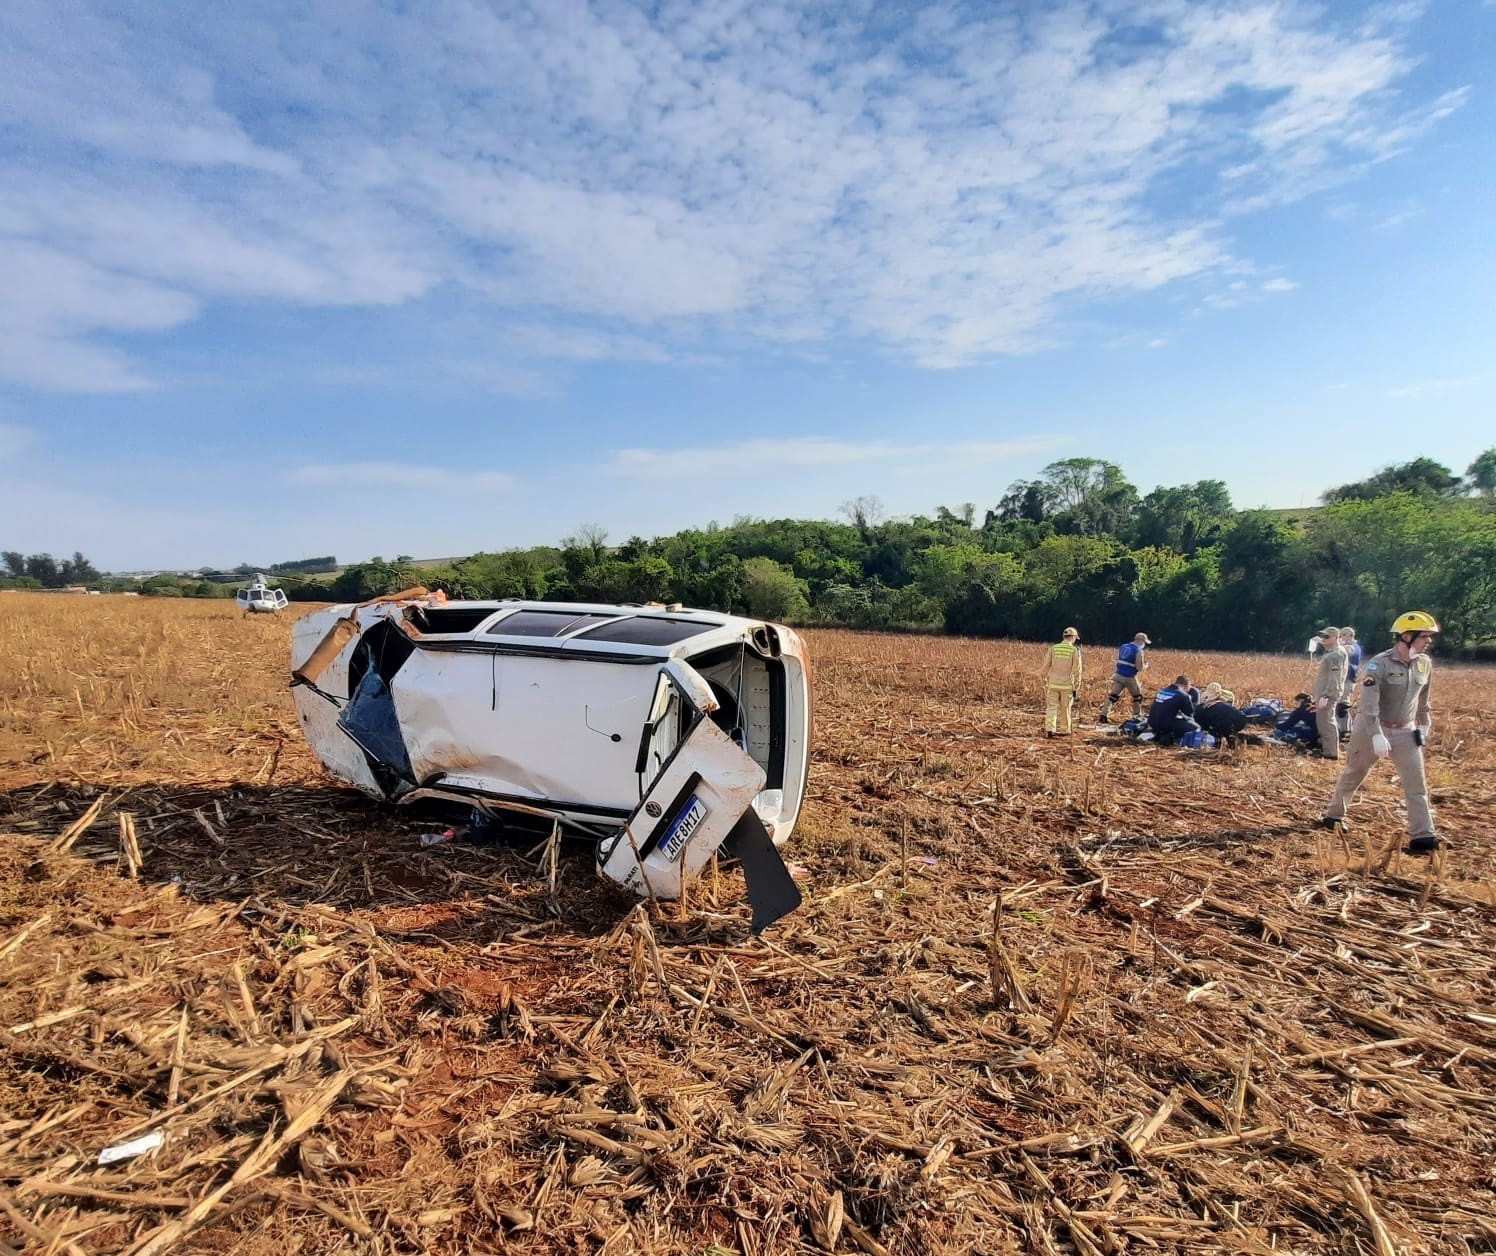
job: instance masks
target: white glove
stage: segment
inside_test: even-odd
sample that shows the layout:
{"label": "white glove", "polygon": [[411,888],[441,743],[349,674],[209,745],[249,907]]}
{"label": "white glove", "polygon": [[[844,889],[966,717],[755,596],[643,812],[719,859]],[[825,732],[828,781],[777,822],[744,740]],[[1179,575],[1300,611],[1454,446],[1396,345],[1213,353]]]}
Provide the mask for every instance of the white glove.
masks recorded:
{"label": "white glove", "polygon": [[1329,705],[1329,699],[1327,696],[1321,697],[1317,700],[1317,710],[1325,710]]}
{"label": "white glove", "polygon": [[1382,732],[1376,732],[1372,738],[1372,747],[1377,757],[1386,757],[1390,751],[1390,742]]}

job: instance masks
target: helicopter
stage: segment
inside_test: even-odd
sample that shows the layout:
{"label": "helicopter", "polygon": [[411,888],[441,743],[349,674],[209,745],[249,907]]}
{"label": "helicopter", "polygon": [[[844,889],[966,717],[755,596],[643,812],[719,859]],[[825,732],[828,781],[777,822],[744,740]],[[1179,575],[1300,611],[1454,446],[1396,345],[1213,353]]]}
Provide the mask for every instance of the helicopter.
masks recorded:
{"label": "helicopter", "polygon": [[288,604],[287,594],[280,588],[272,589],[267,586],[264,574],[256,574],[254,580],[247,586],[238,590],[235,595],[236,604],[247,613],[273,613],[284,609]]}

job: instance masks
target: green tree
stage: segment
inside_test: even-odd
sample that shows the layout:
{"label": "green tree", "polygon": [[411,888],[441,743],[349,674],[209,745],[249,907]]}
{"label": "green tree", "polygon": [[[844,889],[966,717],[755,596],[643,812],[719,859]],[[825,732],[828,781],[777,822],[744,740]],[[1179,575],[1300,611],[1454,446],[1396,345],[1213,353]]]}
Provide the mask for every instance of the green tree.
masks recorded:
{"label": "green tree", "polygon": [[61,563],[60,574],[61,582],[65,585],[82,585],[96,583],[101,579],[100,573],[82,553],[75,551],[71,558]]}
{"label": "green tree", "polygon": [[1220,584],[1214,609],[1215,641],[1230,648],[1279,649],[1292,644],[1311,630],[1303,626],[1312,618],[1314,589],[1305,552],[1306,543],[1293,525],[1265,511],[1242,512],[1223,536],[1219,549]]}
{"label": "green tree", "polygon": [[729,612],[742,609],[744,605],[744,585],[745,575],[743,561],[734,554],[720,553],[702,565],[675,569],[675,590],[677,599],[688,606]]}
{"label": "green tree", "polygon": [[178,597],[183,595],[183,588],[178,577],[170,573],[159,573],[146,579],[141,583],[140,592],[146,596],[169,597]]}
{"label": "green tree", "polygon": [[1436,609],[1446,640],[1456,645],[1496,640],[1496,515],[1485,502],[1458,501],[1429,511],[1416,539],[1423,556],[1418,572],[1414,596],[1422,599],[1420,605]]}
{"label": "green tree", "polygon": [[377,556],[367,562],[348,566],[332,582],[329,590],[334,600],[340,602],[357,602],[368,598],[398,591],[409,586],[408,572],[395,562],[389,562]]}
{"label": "green tree", "polygon": [[1138,509],[1133,541],[1140,546],[1166,546],[1185,554],[1193,554],[1198,548],[1216,543],[1233,521],[1235,514],[1226,485],[1220,480],[1206,480],[1174,487],[1159,487],[1145,496]]}
{"label": "green tree", "polygon": [[919,587],[929,596],[944,602],[944,624],[948,631],[967,635],[1008,636],[1017,631],[1022,617],[1020,594],[1024,568],[1018,558],[1007,552],[989,552],[977,546],[931,547],[923,557]]}
{"label": "green tree", "polygon": [[561,552],[563,563],[568,575],[574,579],[579,578],[588,568],[601,566],[610,556],[606,530],[597,524],[583,524],[574,534],[563,539]]}
{"label": "green tree", "polygon": [[0,561],[4,562],[9,576],[19,578],[26,575],[26,563],[24,555],[19,551],[0,551]]}
{"label": "green tree", "polygon": [[803,581],[797,578],[791,570],[770,558],[757,557],[744,560],[742,592],[746,610],[752,617],[780,621],[804,619],[808,613],[808,591]]}
{"label": "green tree", "polygon": [[1367,499],[1343,499],[1330,503],[1310,518],[1307,525],[1311,561],[1317,574],[1319,617],[1337,622],[1389,617],[1390,608],[1416,605],[1420,569],[1428,557],[1423,536],[1434,503],[1426,496],[1406,491]]}
{"label": "green tree", "polygon": [[1126,531],[1137,508],[1138,498],[1135,488],[1116,465],[1105,460],[1078,457],[1057,461],[1044,468],[1042,477],[1046,486],[1047,507],[1059,531],[1091,536],[1118,535]]}
{"label": "green tree", "polygon": [[673,579],[671,567],[663,558],[644,556],[631,561],[609,559],[585,569],[573,582],[573,592],[583,600],[609,602],[660,602],[668,599]]}
{"label": "green tree", "polygon": [[1409,493],[1422,496],[1448,496],[1456,494],[1463,488],[1463,481],[1444,465],[1426,457],[1419,457],[1409,462],[1384,468],[1365,480],[1343,485],[1329,490],[1321,496],[1325,503],[1373,499],[1397,493]]}
{"label": "green tree", "polygon": [[995,509],[987,513],[984,528],[996,521],[1013,522],[1024,520],[1035,523],[1042,522],[1049,511],[1050,495],[1044,482],[1019,480],[1012,484]]}
{"label": "green tree", "polygon": [[1466,476],[1470,490],[1489,498],[1496,494],[1496,446],[1483,452],[1467,467]]}
{"label": "green tree", "polygon": [[688,606],[725,611],[740,609],[742,605],[742,559],[728,549],[728,532],[714,527],[706,530],[687,530],[658,541],[660,553],[670,565],[674,574],[674,597]]}
{"label": "green tree", "polygon": [[25,574],[38,581],[44,587],[53,588],[61,586],[60,570],[56,561],[50,553],[28,555],[25,560]]}
{"label": "green tree", "polygon": [[[549,585],[545,552],[509,550],[496,553],[477,553],[454,564],[453,574],[454,588],[448,591],[458,593],[462,596],[483,599],[500,599],[509,598],[537,600],[547,596]],[[554,556],[549,565],[559,566],[559,552],[553,550],[548,553]]]}

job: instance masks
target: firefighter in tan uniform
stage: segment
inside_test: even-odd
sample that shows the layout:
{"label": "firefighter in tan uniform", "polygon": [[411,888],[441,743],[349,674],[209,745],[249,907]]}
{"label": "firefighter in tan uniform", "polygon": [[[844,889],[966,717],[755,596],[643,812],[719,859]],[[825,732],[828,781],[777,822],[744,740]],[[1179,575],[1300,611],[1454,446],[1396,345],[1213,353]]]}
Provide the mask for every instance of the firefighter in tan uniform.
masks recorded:
{"label": "firefighter in tan uniform", "polygon": [[1045,726],[1047,738],[1071,731],[1072,708],[1082,679],[1083,669],[1082,655],[1078,642],[1078,629],[1067,626],[1062,635],[1062,640],[1047,650],[1041,673],[1045,682],[1046,704]]}
{"label": "firefighter in tan uniform", "polygon": [[1316,710],[1316,723],[1320,741],[1319,753],[1323,758],[1338,759],[1340,751],[1339,729],[1335,710],[1345,686],[1348,666],[1348,654],[1339,644],[1339,629],[1327,626],[1318,634],[1322,649],[1310,693]]}
{"label": "firefighter in tan uniform", "polygon": [[1423,756],[1431,728],[1430,686],[1432,662],[1425,652],[1441,629],[1432,615],[1423,611],[1411,611],[1399,616],[1392,627],[1397,639],[1392,648],[1375,656],[1363,666],[1359,684],[1360,702],[1347,752],[1347,762],[1321,824],[1328,828],[1343,827],[1349,803],[1377,758],[1391,756],[1405,795],[1410,839],[1407,849],[1411,854],[1429,854],[1440,847],[1429,803]]}
{"label": "firefighter in tan uniform", "polygon": [[1352,710],[1351,705],[1363,657],[1363,649],[1356,637],[1356,628],[1347,626],[1340,629],[1339,644],[1346,652],[1348,662],[1346,682],[1336,706],[1336,714],[1342,743],[1348,741],[1352,725]]}

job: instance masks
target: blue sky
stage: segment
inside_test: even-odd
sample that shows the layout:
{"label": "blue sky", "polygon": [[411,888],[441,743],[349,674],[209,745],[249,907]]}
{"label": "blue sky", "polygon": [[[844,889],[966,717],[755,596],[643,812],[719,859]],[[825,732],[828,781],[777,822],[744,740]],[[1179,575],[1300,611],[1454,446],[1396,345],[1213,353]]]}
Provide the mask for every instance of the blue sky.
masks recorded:
{"label": "blue sky", "polygon": [[895,515],[997,501],[1007,485],[1064,456],[1115,460],[1140,488],[1220,477],[1239,506],[1309,504],[1324,488],[1423,453],[1459,469],[1496,440],[1496,4],[1483,0],[1377,5],[1156,3],[779,5],[769,0],[378,4],[101,4],[7,0],[0,26],[0,548],[84,554],[111,569],[275,561],[313,554],[437,556],[556,541],[585,522],[620,540],[743,515],[833,517],[842,501],[872,493]]}

